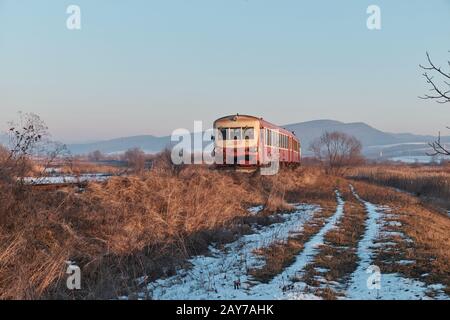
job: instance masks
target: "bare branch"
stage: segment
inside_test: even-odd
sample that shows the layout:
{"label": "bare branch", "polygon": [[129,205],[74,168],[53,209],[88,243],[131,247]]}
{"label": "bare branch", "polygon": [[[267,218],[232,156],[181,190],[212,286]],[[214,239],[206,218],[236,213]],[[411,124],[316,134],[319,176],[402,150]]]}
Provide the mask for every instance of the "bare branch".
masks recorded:
{"label": "bare branch", "polygon": [[[450,73],[448,74],[442,71],[440,67],[436,67],[432,61],[428,52],[425,54],[427,55],[427,59],[429,64],[429,66],[427,67],[420,65],[419,66],[423,69],[425,70],[436,71],[443,76],[449,79],[450,79]],[[450,66],[450,63],[449,64]]]}
{"label": "bare branch", "polygon": [[[428,66],[419,65],[423,70],[427,70],[422,74],[425,78],[427,83],[431,86],[430,90],[433,94],[427,94],[418,98],[425,99],[429,99],[434,100],[438,103],[443,104],[450,102],[450,89],[443,89],[439,87],[434,77],[429,75],[427,71],[437,73],[437,75],[445,78],[446,79],[450,79],[450,73],[445,73],[441,68],[436,66],[433,62],[428,52],[426,54],[428,62]],[[433,153],[426,153],[430,156],[442,155],[446,156],[450,156],[450,149],[441,142],[441,137],[440,132],[438,138],[436,141],[429,143],[429,146],[433,149]],[[446,80],[441,80],[446,86],[450,87],[450,83]],[[450,66],[450,61],[448,61],[448,65]]]}
{"label": "bare branch", "polygon": [[442,155],[446,156],[450,156],[450,150],[446,148],[442,142],[441,141],[441,135],[440,132],[438,138],[436,141],[429,143],[429,145],[433,150],[433,152],[431,153],[427,153],[427,155],[432,156]]}

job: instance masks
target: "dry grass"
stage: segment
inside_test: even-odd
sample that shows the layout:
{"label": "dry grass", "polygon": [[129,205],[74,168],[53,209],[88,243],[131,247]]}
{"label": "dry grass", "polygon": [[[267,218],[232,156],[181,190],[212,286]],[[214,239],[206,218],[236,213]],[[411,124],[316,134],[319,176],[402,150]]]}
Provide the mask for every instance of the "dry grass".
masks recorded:
{"label": "dry grass", "polygon": [[[266,213],[289,208],[284,196],[302,188],[315,174],[307,169],[287,170],[274,177],[268,177],[210,170],[206,167],[197,166],[183,168],[175,173],[171,170],[158,169],[140,176],[116,177],[103,184],[90,184],[83,194],[72,191],[47,191],[28,188],[17,190],[5,182],[0,183],[0,244],[0,299],[37,299],[48,298],[71,299],[105,299],[139,291],[135,279],[144,275],[148,275],[148,281],[161,276],[172,274],[189,256],[205,252],[211,242],[225,243],[250,230],[249,223],[257,219],[259,223],[272,223],[264,217],[248,217],[247,207],[254,205],[266,204]],[[75,261],[82,271],[82,290],[72,293],[65,288],[67,260]]]}
{"label": "dry grass", "polygon": [[390,186],[413,194],[427,201],[438,205],[450,210],[450,165],[437,166],[401,165],[391,166],[373,166],[359,167],[355,168],[348,173],[349,178],[375,183],[382,186]]}
{"label": "dry grass", "polygon": [[[53,167],[57,170],[59,174],[66,175],[74,175],[76,176],[84,174],[95,174],[100,173],[105,174],[116,175],[124,172],[126,168],[122,168],[99,164],[87,161],[77,160],[75,159],[69,163],[65,162],[59,164],[55,164]],[[33,170],[29,173],[34,176],[40,176],[44,171],[47,167],[47,164],[37,164],[33,166]]]}

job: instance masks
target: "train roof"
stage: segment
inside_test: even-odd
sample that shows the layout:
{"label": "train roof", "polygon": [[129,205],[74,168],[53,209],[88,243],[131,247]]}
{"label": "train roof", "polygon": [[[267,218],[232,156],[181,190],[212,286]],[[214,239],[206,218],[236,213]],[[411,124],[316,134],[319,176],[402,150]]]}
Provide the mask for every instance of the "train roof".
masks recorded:
{"label": "train roof", "polygon": [[261,117],[251,116],[253,115],[246,115],[237,114],[233,115],[230,115],[222,117],[218,119],[213,123],[215,123],[222,120],[232,120],[236,121],[240,118],[245,119],[250,119],[259,121],[264,127],[272,128],[273,129],[277,129],[281,132],[290,136],[292,136],[298,139],[294,132],[289,131],[281,127],[269,122],[265,120]]}

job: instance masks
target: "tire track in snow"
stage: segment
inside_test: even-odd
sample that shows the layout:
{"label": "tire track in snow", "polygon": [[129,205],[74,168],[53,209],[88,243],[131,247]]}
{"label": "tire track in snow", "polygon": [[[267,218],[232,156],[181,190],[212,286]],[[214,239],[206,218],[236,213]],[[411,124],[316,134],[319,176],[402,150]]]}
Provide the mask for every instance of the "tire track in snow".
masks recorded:
{"label": "tire track in snow", "polygon": [[354,299],[372,299],[377,297],[378,291],[375,289],[369,289],[367,283],[370,271],[369,268],[372,264],[372,248],[374,245],[374,241],[378,235],[380,228],[380,223],[381,215],[377,206],[369,202],[362,200],[355,190],[352,184],[350,186],[351,190],[356,199],[363,204],[367,213],[366,226],[366,230],[363,237],[360,241],[357,248],[357,253],[359,260],[358,268],[352,274],[348,285],[347,298]]}
{"label": "tire track in snow", "polygon": [[362,240],[359,242],[357,252],[359,259],[359,265],[352,275],[347,288],[346,299],[370,300],[374,299],[397,300],[410,300],[425,299],[429,298],[425,292],[434,286],[428,286],[423,282],[408,278],[405,278],[398,274],[381,274],[379,289],[373,287],[369,288],[370,281],[368,281],[373,271],[371,268],[373,261],[374,249],[376,246],[375,242],[382,230],[384,222],[383,217],[386,213],[387,207],[373,204],[360,198],[351,184],[350,187],[354,195],[365,207],[368,217],[366,221],[366,231]]}
{"label": "tire track in snow", "polygon": [[[300,232],[304,223],[310,220],[319,207],[308,205],[299,205],[296,212],[280,215],[285,221],[262,227],[253,225],[253,234],[245,235],[236,241],[226,245],[224,250],[220,250],[210,245],[210,254],[206,256],[198,256],[189,260],[192,265],[191,269],[178,271],[176,275],[166,279],[160,279],[148,285],[148,289],[152,294],[153,298],[162,300],[169,299],[251,299],[252,292],[247,290],[252,279],[247,274],[250,268],[259,267],[263,262],[261,258],[253,253],[255,249],[270,245],[275,242],[286,240],[293,232]],[[234,290],[234,282],[237,278],[242,282],[241,290]]]}
{"label": "tire track in snow", "polygon": [[324,237],[327,232],[334,228],[344,213],[344,205],[345,203],[338,190],[336,190],[337,205],[335,213],[331,217],[327,219],[325,224],[320,231],[307,242],[306,242],[302,251],[297,257],[294,263],[277,276],[268,284],[260,284],[253,287],[249,292],[250,298],[257,299],[306,299],[319,299],[315,295],[305,293],[306,284],[302,282],[297,282],[302,272],[307,265],[312,262],[318,251],[318,247],[324,243]]}

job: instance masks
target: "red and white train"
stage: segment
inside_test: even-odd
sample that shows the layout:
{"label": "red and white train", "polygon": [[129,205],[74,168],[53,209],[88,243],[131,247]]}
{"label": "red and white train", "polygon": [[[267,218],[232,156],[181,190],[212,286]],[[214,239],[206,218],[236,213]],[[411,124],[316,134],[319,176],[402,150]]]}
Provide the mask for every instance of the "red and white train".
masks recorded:
{"label": "red and white train", "polygon": [[268,122],[261,118],[247,115],[241,115],[237,114],[220,118],[214,122],[215,140],[215,150],[216,164],[220,167],[238,166],[239,167],[261,167],[270,165],[274,161],[279,161],[280,164],[287,165],[299,165],[301,160],[301,145],[299,140],[294,133]]}

